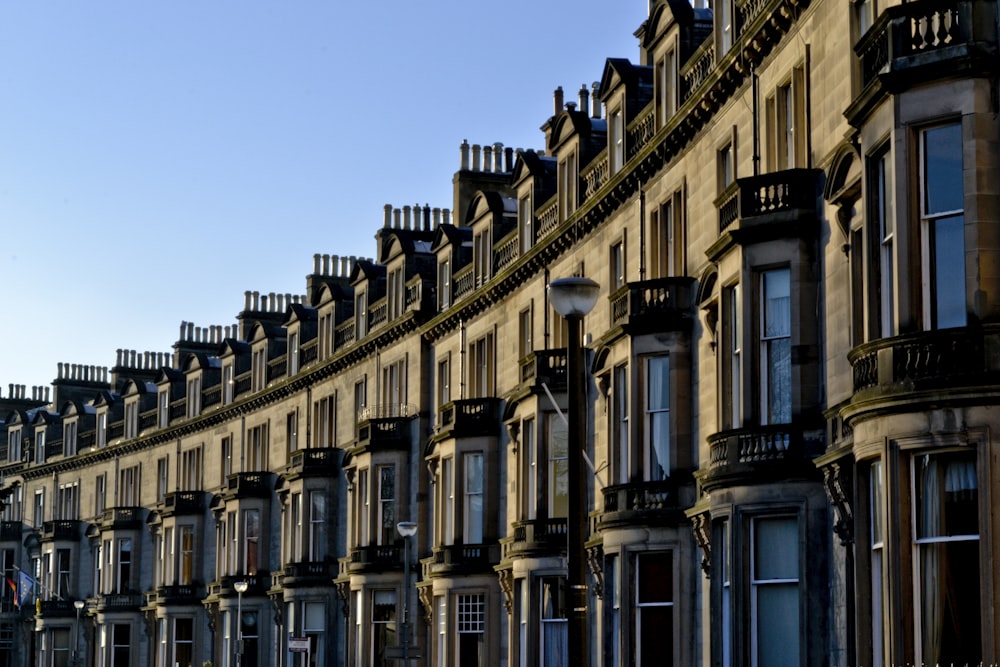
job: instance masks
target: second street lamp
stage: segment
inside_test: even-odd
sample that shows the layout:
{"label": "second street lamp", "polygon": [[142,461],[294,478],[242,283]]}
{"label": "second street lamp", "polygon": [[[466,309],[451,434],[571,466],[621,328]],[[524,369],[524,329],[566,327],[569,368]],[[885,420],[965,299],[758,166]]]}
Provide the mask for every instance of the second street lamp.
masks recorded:
{"label": "second street lamp", "polygon": [[243,657],[242,606],[242,597],[248,588],[248,581],[244,580],[234,582],[233,586],[237,593],[238,597],[237,616],[236,620],[237,628],[237,637],[236,664],[241,666]]}
{"label": "second street lamp", "polygon": [[409,624],[410,590],[410,561],[411,541],[417,531],[417,523],[409,521],[397,523],[397,530],[404,539],[404,596],[401,627],[402,635],[401,645],[403,665],[409,665],[409,638],[410,633]]}
{"label": "second street lamp", "polygon": [[584,463],[587,433],[586,422],[586,408],[588,389],[580,331],[583,318],[593,309],[600,291],[598,283],[585,277],[570,277],[550,281],[547,290],[552,306],[567,322],[567,376],[568,408],[567,441],[568,470],[567,551],[567,582],[569,590],[567,616],[568,665],[575,667],[586,667],[590,666],[587,617],[588,596],[587,591],[585,541],[588,527],[587,492]]}

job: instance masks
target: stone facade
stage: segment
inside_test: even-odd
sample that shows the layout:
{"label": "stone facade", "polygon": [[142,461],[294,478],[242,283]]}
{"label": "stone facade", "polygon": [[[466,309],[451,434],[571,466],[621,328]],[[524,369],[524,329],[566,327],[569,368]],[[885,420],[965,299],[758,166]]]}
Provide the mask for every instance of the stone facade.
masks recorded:
{"label": "stone facade", "polygon": [[[185,322],[170,354],[119,351],[111,368],[62,366],[51,388],[13,387],[0,402],[1,564],[10,583],[0,600],[0,665],[102,665],[383,665],[406,657],[426,665],[554,666],[586,645],[590,665],[791,665],[987,664],[998,661],[1000,528],[992,499],[1000,469],[991,434],[1000,427],[1000,241],[997,0],[895,3],[870,0],[653,1],[638,32],[638,60],[608,59],[598,84],[568,103],[559,88],[538,152],[463,143],[451,209],[386,206],[374,258],[316,256],[302,296],[249,293],[235,324],[200,328]],[[569,378],[577,338],[554,309],[547,285],[566,276],[588,276],[600,285],[596,306],[582,319],[583,386]],[[567,562],[586,561],[586,592],[567,586]],[[571,646],[573,608],[586,606],[583,640]],[[585,457],[583,479],[569,479],[574,457]],[[580,545],[572,541],[574,520],[587,525]],[[569,425],[582,416],[581,438]]]}

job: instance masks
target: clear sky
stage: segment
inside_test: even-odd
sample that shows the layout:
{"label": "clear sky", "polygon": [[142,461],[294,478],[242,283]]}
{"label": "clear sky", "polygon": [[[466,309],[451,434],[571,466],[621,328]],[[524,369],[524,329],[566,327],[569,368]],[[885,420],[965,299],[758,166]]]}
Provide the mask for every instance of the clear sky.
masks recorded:
{"label": "clear sky", "polygon": [[633,34],[647,15],[647,0],[507,0],[497,3],[456,0],[413,2],[350,2],[346,0],[160,0],[53,0],[0,2],[0,298],[0,394],[8,396],[8,384],[47,385],[56,378],[58,362],[112,367],[117,348],[170,353],[182,320],[201,326],[234,324],[246,291],[302,294],[314,253],[373,257],[384,204],[452,208],[451,184],[462,142],[542,149],[545,141],[539,128],[552,113],[554,88],[563,86],[566,101],[575,101],[580,87],[600,79],[606,57],[624,57],[638,63],[639,47]]}

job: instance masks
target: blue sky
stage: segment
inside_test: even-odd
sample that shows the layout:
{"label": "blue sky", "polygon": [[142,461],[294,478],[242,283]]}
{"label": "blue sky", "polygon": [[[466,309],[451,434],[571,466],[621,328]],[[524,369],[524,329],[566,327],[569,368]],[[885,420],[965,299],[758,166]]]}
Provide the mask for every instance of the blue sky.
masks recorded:
{"label": "blue sky", "polygon": [[552,91],[560,85],[571,102],[581,86],[600,79],[606,57],[639,58],[634,33],[648,12],[646,0],[508,0],[502,3],[432,0],[420,3],[319,0],[175,0],[164,2],[54,0],[0,3],[0,287],[4,316],[0,331],[0,394],[7,396],[8,384],[47,385],[56,377],[58,362],[111,367],[117,348],[169,352],[183,320],[200,326],[233,324],[246,290],[302,294],[314,253],[373,256],[384,204],[451,208],[451,183],[463,141],[542,149],[541,126],[552,113]]}

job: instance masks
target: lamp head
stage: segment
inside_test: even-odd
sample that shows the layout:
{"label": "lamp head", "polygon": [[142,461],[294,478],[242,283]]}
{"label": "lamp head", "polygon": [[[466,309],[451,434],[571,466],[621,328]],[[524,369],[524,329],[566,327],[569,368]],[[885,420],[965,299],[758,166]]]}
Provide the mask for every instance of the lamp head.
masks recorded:
{"label": "lamp head", "polygon": [[85,606],[85,602],[82,600],[77,600],[73,603],[75,608],[78,612],[82,610]]}
{"label": "lamp head", "polygon": [[416,534],[418,525],[416,522],[408,521],[405,521],[397,523],[397,530],[402,537],[406,538],[414,536]]}
{"label": "lamp head", "polygon": [[241,594],[246,592],[248,588],[248,583],[245,579],[234,583],[233,586],[237,593]]}
{"label": "lamp head", "polygon": [[593,280],[580,276],[552,280],[547,287],[548,294],[553,307],[563,318],[583,317],[591,311],[596,303],[600,289],[599,284]]}

